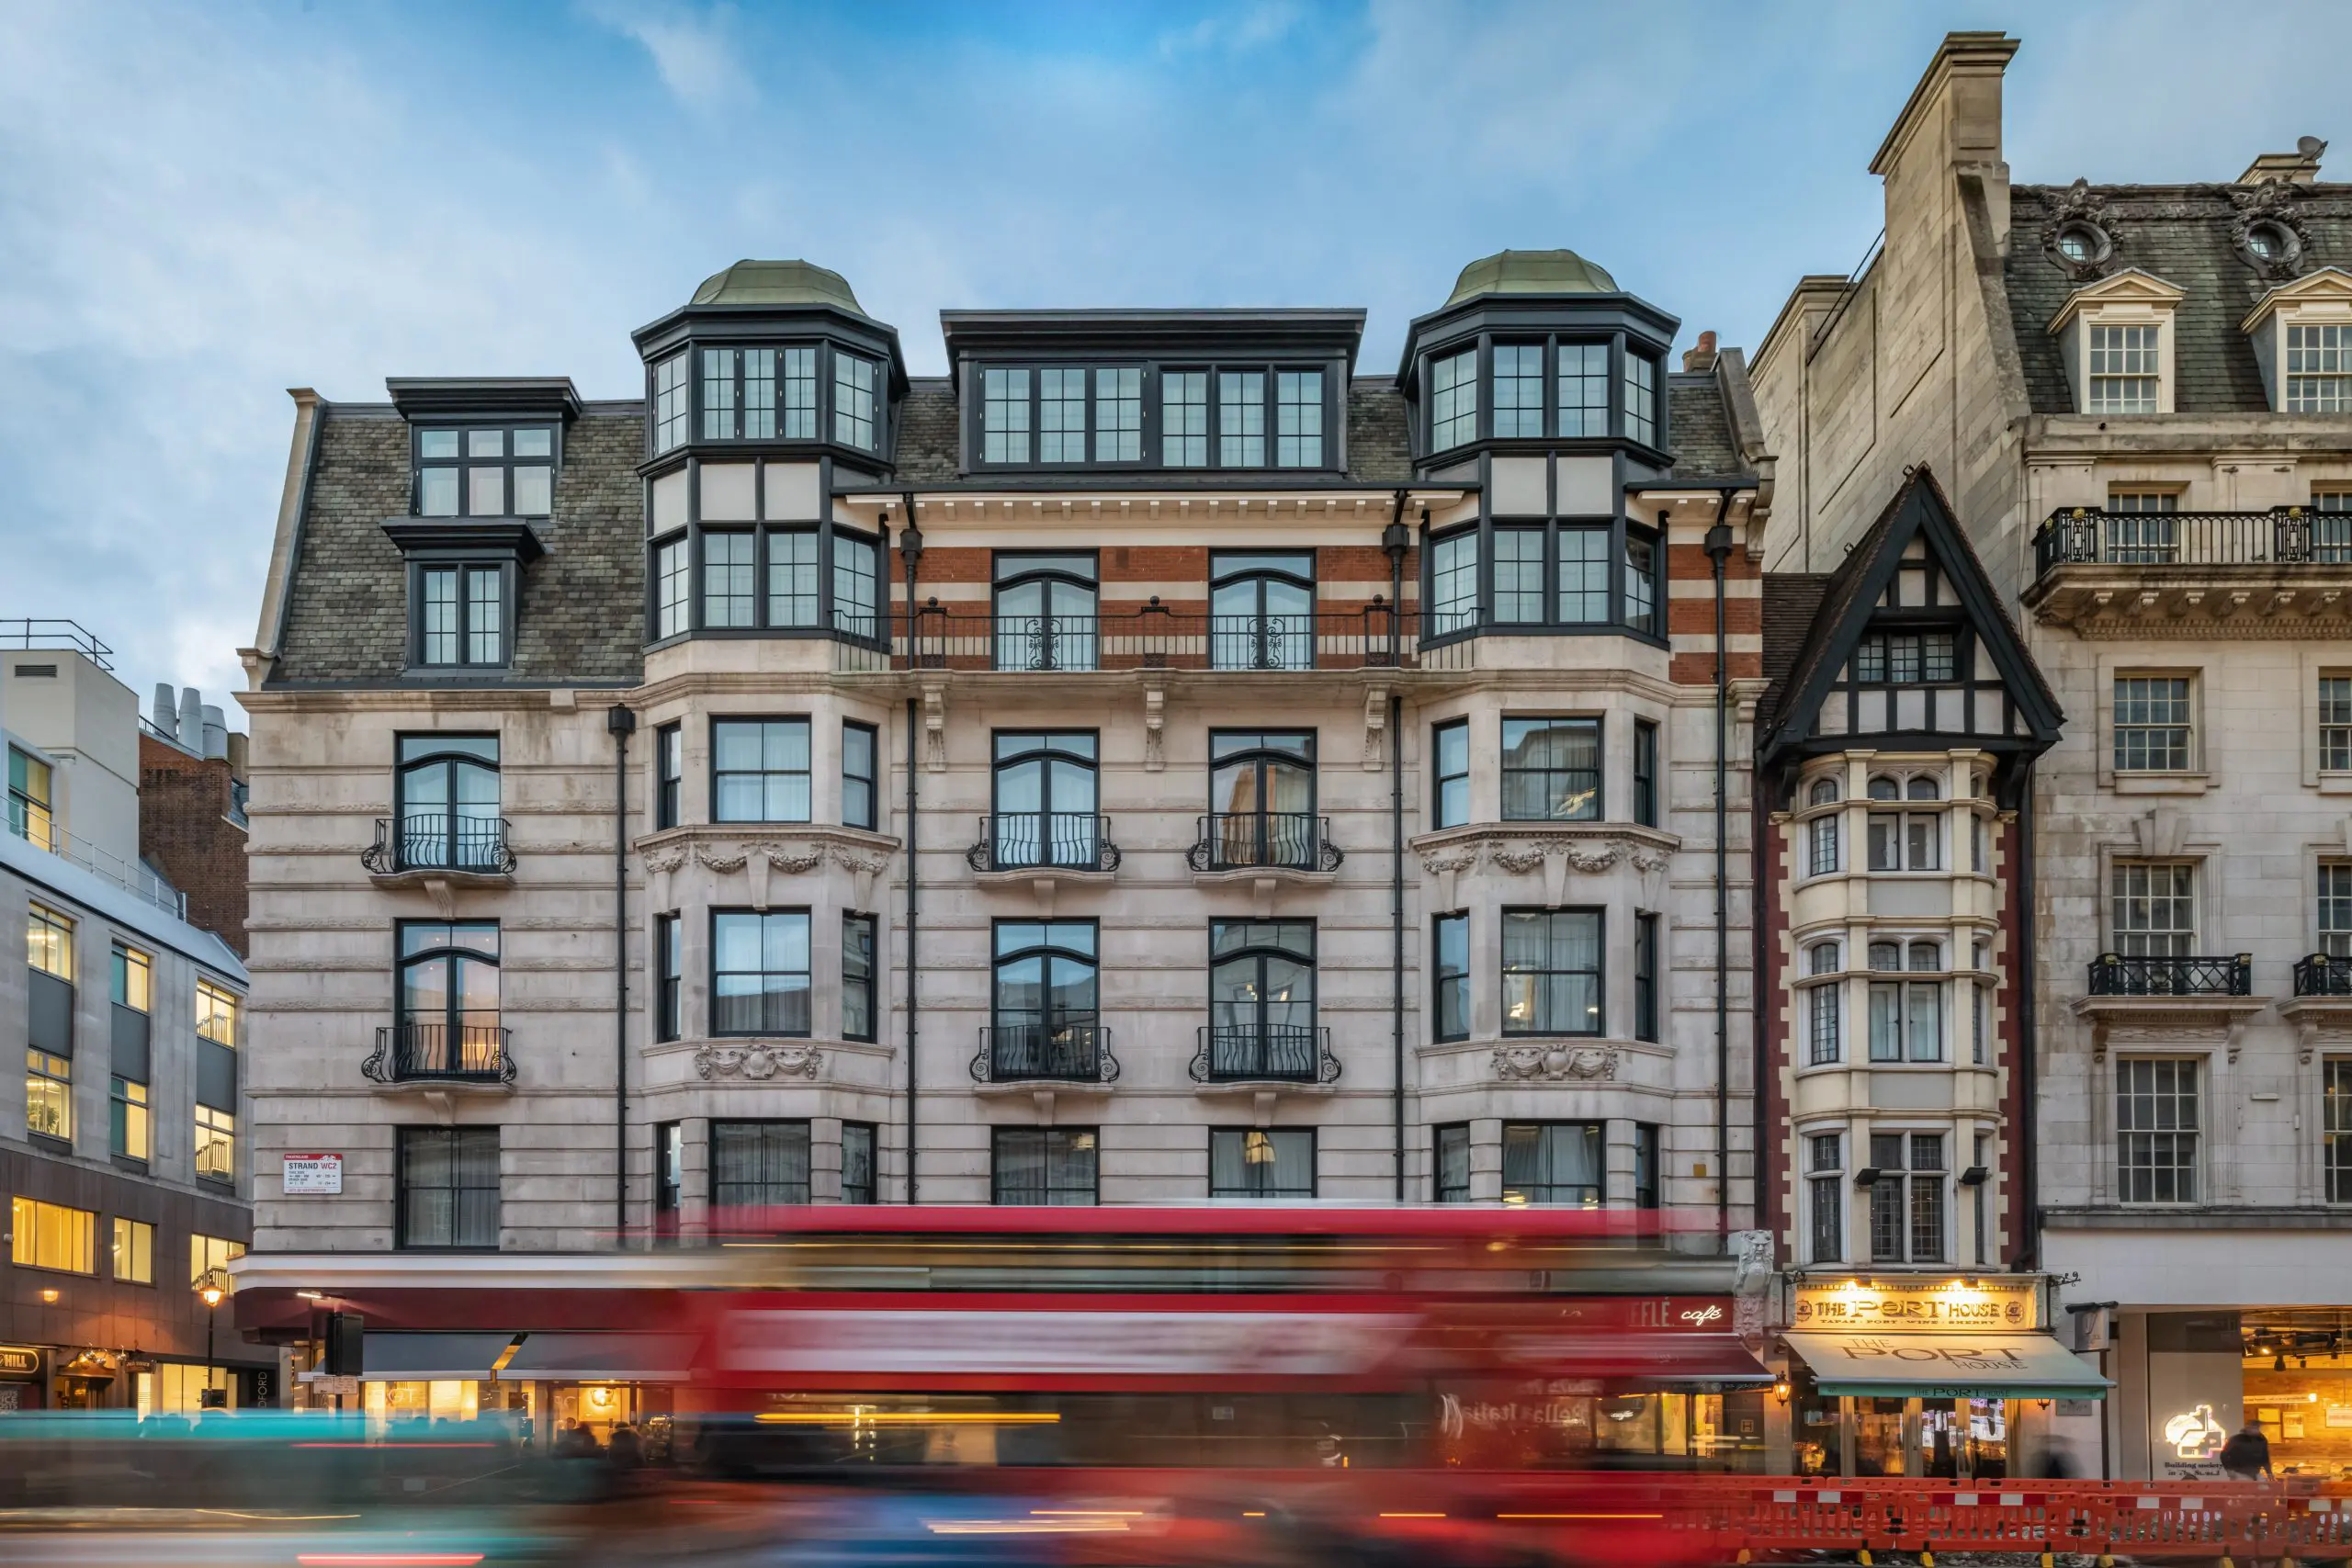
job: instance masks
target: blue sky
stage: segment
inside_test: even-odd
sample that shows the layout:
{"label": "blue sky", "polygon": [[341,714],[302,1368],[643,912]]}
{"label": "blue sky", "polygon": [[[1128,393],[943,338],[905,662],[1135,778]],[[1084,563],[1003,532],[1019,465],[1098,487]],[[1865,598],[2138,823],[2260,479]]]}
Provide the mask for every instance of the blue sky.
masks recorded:
{"label": "blue sky", "polygon": [[2024,40],[2007,78],[2007,156],[2017,180],[2228,180],[2256,152],[2345,132],[2341,96],[2258,88],[2352,46],[2352,6],[2241,6],[2226,27],[2199,4],[1949,5],[1346,3],[758,6],[594,0],[553,6],[311,3],[116,6],[76,0],[0,0],[0,615],[72,616],[114,645],[126,680],[240,686],[287,457],[292,385],[345,400],[381,400],[385,375],[570,374],[587,396],[637,395],[629,330],[683,301],[701,278],[741,256],[805,256],[844,273],[870,313],[898,325],[917,374],[940,369],[940,308],[1094,305],[1362,305],[1371,312],[1361,368],[1387,371],[1408,318],[1441,302],[1464,263],[1503,247],[1573,246],[1697,330],[1753,345],[1800,274],[1849,270],[1880,227],[1869,160],[1944,29],[2004,27]]}

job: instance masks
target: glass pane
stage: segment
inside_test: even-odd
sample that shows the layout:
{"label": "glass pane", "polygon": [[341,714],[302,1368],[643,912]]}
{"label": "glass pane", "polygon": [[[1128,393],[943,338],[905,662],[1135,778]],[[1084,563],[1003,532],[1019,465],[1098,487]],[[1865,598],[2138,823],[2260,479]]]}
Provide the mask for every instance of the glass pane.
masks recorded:
{"label": "glass pane", "polygon": [[498,467],[476,467],[468,469],[468,512],[469,515],[483,516],[504,515],[506,512],[504,481],[505,470]]}
{"label": "glass pane", "polygon": [[514,468],[514,513],[519,516],[543,516],[551,513],[552,481],[552,468],[537,465],[524,465]]}

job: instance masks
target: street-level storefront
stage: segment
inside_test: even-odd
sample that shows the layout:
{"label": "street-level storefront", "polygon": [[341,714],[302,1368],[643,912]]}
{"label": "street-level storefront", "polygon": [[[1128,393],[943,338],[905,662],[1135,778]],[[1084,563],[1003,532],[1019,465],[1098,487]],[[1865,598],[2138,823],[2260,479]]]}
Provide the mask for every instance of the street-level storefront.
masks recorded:
{"label": "street-level storefront", "polygon": [[1934,1477],[1959,1481],[2003,1479],[2035,1468],[2026,1450],[2040,1447],[2053,1402],[2103,1398],[2109,1381],[2046,1332],[2040,1277],[1858,1278],[1792,1280],[1782,1343],[1787,1353],[1784,1384],[1792,1470],[1800,1474]]}
{"label": "street-level storefront", "polygon": [[[370,1332],[365,1337],[364,1367],[355,1392],[357,1407],[382,1428],[411,1421],[436,1424],[497,1420],[517,1439],[547,1447],[562,1432],[577,1427],[604,1448],[624,1424],[645,1437],[666,1434],[675,1407],[675,1389],[691,1376],[692,1337],[654,1333],[408,1332]],[[351,1407],[339,1382],[310,1375],[296,1379],[297,1404],[315,1408]]]}

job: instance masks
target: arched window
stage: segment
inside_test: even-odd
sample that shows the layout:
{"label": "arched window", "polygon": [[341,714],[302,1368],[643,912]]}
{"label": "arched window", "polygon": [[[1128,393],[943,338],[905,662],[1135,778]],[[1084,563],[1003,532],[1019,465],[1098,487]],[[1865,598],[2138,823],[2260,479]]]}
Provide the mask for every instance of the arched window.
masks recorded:
{"label": "arched window", "polygon": [[1835,973],[1839,969],[1839,944],[1835,942],[1825,942],[1813,946],[1808,953],[1810,972],[1814,976]]}
{"label": "arched window", "polygon": [[405,921],[399,924],[398,1000],[392,1070],[397,1078],[495,1078],[504,1068],[504,1039],[500,1003],[500,931],[497,921],[444,922]]}
{"label": "arched window", "polygon": [[1894,777],[1887,775],[1878,775],[1871,778],[1868,784],[1869,798],[1875,801],[1894,801],[1901,798],[1899,784]]}
{"label": "arched window", "polygon": [[1838,784],[1834,778],[1825,777],[1815,781],[1811,786],[1809,795],[1809,804],[1818,807],[1836,803],[1839,797]]}
{"label": "arched window", "polygon": [[1097,661],[1097,565],[1091,554],[1073,553],[1063,555],[1007,555],[995,561],[995,667],[1000,670],[1093,670]]}
{"label": "arched window", "polygon": [[1899,971],[1903,967],[1900,943],[1893,942],[1873,942],[1869,944],[1869,967],[1874,971]]}
{"label": "arched window", "polygon": [[1908,949],[1908,968],[1913,971],[1935,972],[1942,968],[1939,944],[1928,940],[1910,942]]}
{"label": "arched window", "polygon": [[1938,781],[1931,775],[1915,775],[1908,780],[1906,794],[1910,800],[1934,800],[1939,797]]}

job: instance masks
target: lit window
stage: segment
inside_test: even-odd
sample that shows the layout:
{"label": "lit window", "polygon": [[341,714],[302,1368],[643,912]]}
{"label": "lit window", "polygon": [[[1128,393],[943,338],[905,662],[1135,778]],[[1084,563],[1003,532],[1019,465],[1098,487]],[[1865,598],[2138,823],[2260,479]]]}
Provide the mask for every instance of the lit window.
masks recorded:
{"label": "lit window", "polygon": [[1431,451],[1442,451],[1476,439],[1477,424],[1476,352],[1466,350],[1431,363],[1430,370]]}
{"label": "lit window", "polygon": [[1540,436],[1544,434],[1543,344],[1496,344],[1492,351],[1494,401],[1494,434],[1497,437]]}
{"label": "lit window", "polygon": [[1225,371],[1218,374],[1218,461],[1220,467],[1253,468],[1265,467],[1265,373],[1261,371]]}
{"label": "lit window", "polygon": [[874,361],[837,351],[833,354],[834,378],[834,440],[863,450],[873,450],[876,445],[877,367]]}
{"label": "lit window", "polygon": [[2119,1197],[2125,1203],[2191,1203],[2198,1198],[2197,1163],[2199,1123],[2198,1066],[2194,1061],[2173,1059],[2121,1059],[2116,1063]]}
{"label": "lit window", "polygon": [[111,1274],[119,1283],[153,1284],[153,1258],[154,1226],[149,1224],[118,1216],[112,1222]]}
{"label": "lit window", "polygon": [[1316,1137],[1313,1129],[1212,1129],[1209,1154],[1211,1198],[1279,1199],[1313,1199],[1316,1188]]}
{"label": "lit window", "polygon": [[690,400],[686,355],[679,353],[662,360],[654,367],[654,452],[668,452],[687,441]]}
{"label": "lit window", "polygon": [[1277,374],[1276,466],[1283,468],[1317,468],[1323,463],[1324,378],[1320,371],[1282,371]]}
{"label": "lit window", "polygon": [[16,1195],[12,1200],[11,1261],[17,1266],[85,1274],[96,1273],[96,1213]]}
{"label": "lit window", "polygon": [[8,748],[7,829],[11,833],[46,851],[54,851],[56,840],[51,806],[51,766],[15,747]]}
{"label": "lit window", "polygon": [[1656,361],[1643,355],[1629,352],[1624,357],[1624,405],[1626,423],[1625,434],[1630,439],[1655,446],[1657,434],[1657,367]]}
{"label": "lit window", "polygon": [[225,1271],[231,1263],[246,1254],[245,1243],[198,1233],[190,1233],[190,1284],[196,1284],[209,1272]]}
{"label": "lit window", "polygon": [[1163,409],[1161,423],[1164,466],[1174,468],[1206,466],[1208,459],[1208,410],[1207,374],[1203,371],[1163,371],[1160,378]]}
{"label": "lit window", "polygon": [[117,942],[113,949],[110,998],[114,1004],[142,1013],[150,1011],[152,1005],[152,964],[148,954]]}
{"label": "lit window", "polygon": [[237,1044],[236,1032],[237,999],[233,994],[209,981],[198,980],[196,992],[196,1020],[198,1035],[202,1039],[232,1048]]}
{"label": "lit window", "polygon": [[1095,461],[1104,463],[1133,463],[1142,458],[1142,371],[1138,368],[1104,368],[1094,371]]}
{"label": "lit window", "polygon": [[1558,348],[1558,434],[1563,437],[1605,436],[1609,434],[1608,394],[1610,349],[1606,344],[1561,344]]}
{"label": "lit window", "polygon": [[110,1077],[109,1113],[109,1153],[129,1159],[145,1161],[152,1156],[152,1123],[149,1088],[145,1083],[120,1077]]}
{"label": "lit window", "polygon": [[2187,677],[2116,677],[2113,691],[2113,765],[2117,772],[2183,772],[2192,767],[2190,684]]}
{"label": "lit window", "polygon": [[2288,412],[2341,412],[2352,410],[2352,326],[2332,325],[2295,325],[2287,327],[2287,373],[2285,407]]}
{"label": "lit window", "polygon": [[195,1168],[198,1178],[228,1183],[235,1180],[236,1119],[231,1111],[198,1104],[194,1111]]}
{"label": "lit window", "polygon": [[1604,1032],[1603,914],[1600,910],[1506,910],[1503,914],[1501,964],[1502,1032],[1507,1035],[1596,1035]]}
{"label": "lit window", "polygon": [[2092,326],[2088,327],[2087,412],[2119,414],[2157,412],[2159,367],[2157,326]]}
{"label": "lit window", "polygon": [[69,1143],[73,1136],[73,1091],[70,1058],[28,1046],[27,1055],[27,1126],[30,1133]]}

